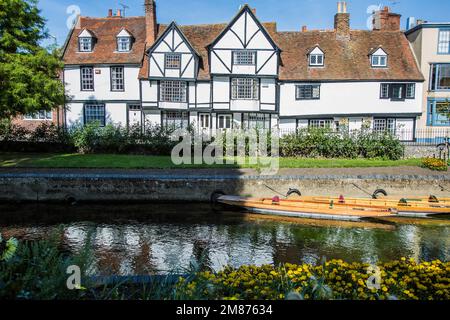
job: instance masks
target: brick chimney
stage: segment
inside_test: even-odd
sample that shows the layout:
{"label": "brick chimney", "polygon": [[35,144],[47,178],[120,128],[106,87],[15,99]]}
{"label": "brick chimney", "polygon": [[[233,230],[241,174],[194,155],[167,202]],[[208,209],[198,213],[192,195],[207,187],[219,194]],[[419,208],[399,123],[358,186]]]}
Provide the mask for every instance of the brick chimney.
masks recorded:
{"label": "brick chimney", "polygon": [[390,12],[390,8],[386,6],[382,10],[374,12],[373,24],[373,28],[374,30],[385,31],[400,31],[401,26],[400,23],[401,14],[392,13]]}
{"label": "brick chimney", "polygon": [[308,30],[306,25],[305,25],[303,26],[302,26],[301,30],[302,32],[306,32]]}
{"label": "brick chimney", "polygon": [[337,38],[345,39],[350,37],[350,15],[347,11],[347,3],[344,1],[339,1],[338,4],[338,11],[335,16],[334,21],[334,27],[336,31],[336,34]]}
{"label": "brick chimney", "polygon": [[114,10],[110,9],[108,11],[108,16],[110,19],[113,15],[113,11]]}
{"label": "brick chimney", "polygon": [[147,47],[150,47],[155,42],[157,34],[157,24],[156,9],[156,5],[154,0],[145,0],[144,6],[145,8],[146,31],[146,43]]}

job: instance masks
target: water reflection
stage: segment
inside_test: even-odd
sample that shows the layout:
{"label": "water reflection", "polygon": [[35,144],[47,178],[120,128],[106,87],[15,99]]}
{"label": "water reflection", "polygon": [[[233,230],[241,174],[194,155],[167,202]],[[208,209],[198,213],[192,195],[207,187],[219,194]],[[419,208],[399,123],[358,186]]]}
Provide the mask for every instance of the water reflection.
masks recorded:
{"label": "water reflection", "polygon": [[56,231],[60,233],[64,247],[73,252],[79,250],[88,242],[92,246],[98,272],[104,274],[145,274],[162,273],[187,268],[192,260],[202,259],[211,269],[219,270],[226,265],[239,266],[245,264],[298,263],[302,262],[317,263],[324,257],[328,259],[337,258],[346,260],[371,262],[391,260],[404,256],[422,260],[439,259],[449,261],[450,225],[449,220],[438,223],[403,223],[392,225],[330,223],[326,222],[300,223],[267,220],[238,213],[224,212],[218,215],[206,205],[160,205],[86,206],[75,207],[45,206],[0,206],[0,231],[6,237],[13,236],[23,239],[41,239]]}

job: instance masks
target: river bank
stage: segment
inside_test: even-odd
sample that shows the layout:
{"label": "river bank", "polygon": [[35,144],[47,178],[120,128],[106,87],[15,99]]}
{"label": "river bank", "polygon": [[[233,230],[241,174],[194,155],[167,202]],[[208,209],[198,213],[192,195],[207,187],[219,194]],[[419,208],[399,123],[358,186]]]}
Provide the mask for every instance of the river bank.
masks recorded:
{"label": "river bank", "polygon": [[81,201],[176,201],[207,202],[214,191],[220,190],[227,194],[231,194],[260,197],[269,197],[279,194],[285,194],[289,188],[296,188],[306,195],[341,195],[356,197],[368,197],[375,189],[383,189],[393,196],[421,196],[433,194],[438,197],[448,197],[450,193],[450,172],[437,172],[422,168],[406,167],[365,168],[312,168],[280,169],[277,175],[269,176],[262,175],[255,169],[149,169],[72,169],[6,168],[0,169],[0,201]]}

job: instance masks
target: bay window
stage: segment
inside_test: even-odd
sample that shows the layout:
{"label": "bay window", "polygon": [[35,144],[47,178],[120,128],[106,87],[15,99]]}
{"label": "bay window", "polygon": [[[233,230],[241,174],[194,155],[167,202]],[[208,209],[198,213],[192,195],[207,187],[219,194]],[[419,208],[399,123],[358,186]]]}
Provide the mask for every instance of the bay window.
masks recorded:
{"label": "bay window", "polygon": [[429,101],[428,110],[427,125],[434,126],[450,126],[450,99],[448,100],[435,100]]}
{"label": "bay window", "polygon": [[187,83],[183,81],[161,81],[160,86],[160,101],[164,102],[185,103],[187,102]]}
{"label": "bay window", "polygon": [[447,63],[443,64],[434,64],[431,66],[430,89],[432,91],[441,91],[450,90],[450,63]]}
{"label": "bay window", "polygon": [[259,80],[252,78],[233,78],[232,81],[232,100],[259,100]]}

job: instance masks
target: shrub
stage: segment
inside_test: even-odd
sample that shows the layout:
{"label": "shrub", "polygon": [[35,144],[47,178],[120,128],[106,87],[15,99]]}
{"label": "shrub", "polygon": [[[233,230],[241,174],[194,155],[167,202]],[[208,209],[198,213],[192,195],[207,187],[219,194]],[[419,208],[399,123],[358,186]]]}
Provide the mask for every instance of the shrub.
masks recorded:
{"label": "shrub", "polygon": [[380,134],[368,132],[364,130],[358,133],[338,133],[334,132],[329,129],[301,129],[294,133],[282,137],[280,141],[280,155],[286,157],[314,157],[337,158],[355,158],[359,157],[370,158],[383,158],[393,160],[399,160],[403,155],[404,147],[396,137],[388,133]]}
{"label": "shrub", "polygon": [[426,168],[428,168],[435,171],[447,171],[448,167],[448,165],[446,161],[441,159],[433,158],[426,158],[422,159],[422,166]]}

